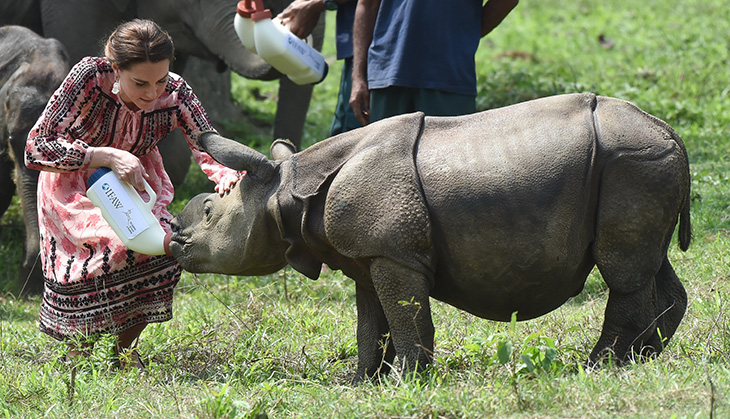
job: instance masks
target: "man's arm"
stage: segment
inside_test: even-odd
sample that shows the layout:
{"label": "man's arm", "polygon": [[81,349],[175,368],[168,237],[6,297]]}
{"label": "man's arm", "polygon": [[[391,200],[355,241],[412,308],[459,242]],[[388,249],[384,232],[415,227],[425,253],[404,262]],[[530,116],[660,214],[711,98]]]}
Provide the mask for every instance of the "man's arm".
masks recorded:
{"label": "man's arm", "polygon": [[481,36],[484,37],[500,24],[503,20],[518,4],[518,0],[488,0],[487,3],[483,5],[481,19],[482,25]]}
{"label": "man's arm", "polygon": [[367,62],[368,50],[373,38],[374,28],[380,4],[380,0],[359,0],[357,5],[353,30],[353,61],[352,84],[351,94],[349,103],[353,110],[356,117],[364,126],[369,122],[369,92],[367,82]]}

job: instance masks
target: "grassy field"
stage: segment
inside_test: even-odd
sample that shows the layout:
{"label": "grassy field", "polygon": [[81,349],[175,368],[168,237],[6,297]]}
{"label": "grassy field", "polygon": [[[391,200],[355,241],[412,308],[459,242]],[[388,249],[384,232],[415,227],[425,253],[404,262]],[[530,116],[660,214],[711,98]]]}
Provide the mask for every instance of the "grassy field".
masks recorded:
{"label": "grassy field", "polygon": [[[16,202],[0,224],[0,417],[210,418],[429,417],[592,417],[730,417],[730,283],[730,212],[727,208],[730,136],[730,12],[726,0],[630,1],[595,1],[522,0],[518,7],[493,34],[483,40],[478,53],[479,108],[486,109],[553,94],[588,91],[629,100],[672,125],[686,143],[691,162],[694,241],[688,253],[671,246],[670,258],[689,295],[688,311],[673,340],[659,358],[644,363],[590,370],[581,367],[600,333],[608,290],[597,272],[590,276],[583,293],[548,315],[527,322],[499,323],[479,319],[437,301],[432,305],[436,335],[435,361],[427,379],[413,380],[395,373],[382,382],[352,387],[347,385],[356,365],[354,283],[339,272],[328,272],[315,282],[288,268],[271,276],[250,278],[184,274],[176,292],[174,320],[147,328],[139,345],[148,366],[144,372],[116,370],[113,366],[111,339],[103,336],[92,355],[74,367],[61,361],[65,346],[37,332],[39,298],[18,299],[16,280],[23,227]],[[325,53],[331,65],[331,75],[315,89],[304,141],[307,145],[326,137],[335,100],[340,66],[333,57],[333,19],[329,20]],[[265,125],[273,123],[275,85],[234,79],[234,93],[243,108]],[[192,195],[209,186],[195,166],[170,209],[177,214]],[[258,131],[239,139],[266,151],[269,139]]]}

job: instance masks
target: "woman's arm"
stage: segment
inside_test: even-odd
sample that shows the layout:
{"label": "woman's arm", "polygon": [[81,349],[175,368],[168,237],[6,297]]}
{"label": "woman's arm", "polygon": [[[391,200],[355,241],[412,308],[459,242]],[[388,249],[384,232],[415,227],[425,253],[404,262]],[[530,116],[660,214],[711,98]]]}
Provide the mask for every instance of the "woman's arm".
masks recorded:
{"label": "woman's arm", "polygon": [[92,61],[84,59],[73,67],[60,86],[51,97],[44,110],[29,133],[26,143],[24,159],[27,167],[36,170],[59,172],[64,172],[85,169],[88,165],[87,153],[90,146],[83,141],[74,138],[67,132],[79,116],[82,104],[86,100],[85,97],[95,83],[96,70]]}
{"label": "woman's arm", "polygon": [[183,79],[176,80],[177,101],[181,111],[181,117],[178,121],[179,127],[185,136],[194,158],[201,169],[216,185],[215,189],[221,196],[228,192],[247,172],[240,172],[222,165],[214,160],[198,143],[199,136],[206,132],[216,132],[211,123],[202,105],[187,83]]}
{"label": "woman's arm", "polygon": [[61,85],[52,96],[43,112],[30,132],[26,143],[25,162],[27,167],[37,170],[59,172],[66,172],[99,167],[108,167],[123,180],[140,190],[144,190],[144,181],[148,176],[138,158],[129,152],[111,147],[93,147],[81,140],[73,138],[69,130],[82,115],[83,105],[96,97],[94,93],[97,86],[98,66],[96,59],[87,57],[74,66]]}

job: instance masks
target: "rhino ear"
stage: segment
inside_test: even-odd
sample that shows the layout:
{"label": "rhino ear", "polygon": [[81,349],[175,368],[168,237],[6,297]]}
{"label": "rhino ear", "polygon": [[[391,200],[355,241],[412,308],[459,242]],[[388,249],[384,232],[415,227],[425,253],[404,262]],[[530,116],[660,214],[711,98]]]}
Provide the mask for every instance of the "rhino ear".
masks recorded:
{"label": "rhino ear", "polygon": [[201,147],[218,162],[226,166],[239,171],[247,171],[250,176],[257,177],[263,179],[269,179],[276,171],[274,164],[263,154],[255,150],[235,141],[221,136],[213,132],[207,132],[200,135],[198,141]]}
{"label": "rhino ear", "polygon": [[270,148],[270,154],[273,160],[283,160],[289,157],[296,152],[296,147],[290,140],[286,139],[276,139],[272,144]]}

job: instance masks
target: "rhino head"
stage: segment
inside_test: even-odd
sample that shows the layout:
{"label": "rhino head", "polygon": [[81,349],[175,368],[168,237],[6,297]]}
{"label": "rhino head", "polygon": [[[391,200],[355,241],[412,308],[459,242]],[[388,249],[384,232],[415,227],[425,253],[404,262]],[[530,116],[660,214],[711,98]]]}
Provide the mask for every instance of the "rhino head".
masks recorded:
{"label": "rhino head", "polygon": [[[170,250],[183,269],[195,273],[209,272],[233,275],[262,275],[276,272],[287,264],[284,255],[288,244],[282,239],[274,217],[276,206],[274,195],[279,183],[278,162],[269,160],[262,154],[241,144],[209,132],[201,137],[201,146],[217,161],[236,170],[247,171],[247,175],[228,193],[221,197],[216,193],[200,194],[190,200],[184,209],[172,221],[172,238]],[[293,149],[281,142],[276,142],[272,147],[272,156],[281,160],[292,154]]]}

